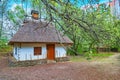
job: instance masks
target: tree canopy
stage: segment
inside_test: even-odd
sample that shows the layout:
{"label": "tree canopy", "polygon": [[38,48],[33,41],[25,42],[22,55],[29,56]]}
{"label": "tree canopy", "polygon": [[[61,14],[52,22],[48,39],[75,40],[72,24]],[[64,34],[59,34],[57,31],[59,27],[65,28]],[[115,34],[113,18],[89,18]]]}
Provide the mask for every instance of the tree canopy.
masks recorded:
{"label": "tree canopy", "polygon": [[[113,47],[119,47],[119,39],[120,34],[119,23],[120,21],[118,20],[112,15],[110,9],[111,11],[109,4],[107,7],[104,3],[100,3],[100,1],[98,0],[93,0],[95,1],[89,0],[87,0],[87,4],[85,0],[63,0],[22,0],[22,4],[26,4],[26,7],[19,6],[19,5],[15,7],[14,11],[10,10],[7,11],[7,17],[10,21],[14,27],[18,29],[20,24],[19,23],[23,21],[25,18],[30,16],[29,11],[24,11],[26,10],[30,10],[27,8],[29,7],[31,11],[32,10],[36,10],[39,11],[40,16],[40,20],[47,20],[48,22],[52,22],[55,26],[56,28],[62,32],[63,32],[63,35],[65,35],[69,36],[74,43],[74,44],[70,50],[71,53],[77,55],[86,51],[90,51],[94,49],[92,48],[102,47],[100,46]],[[27,6],[28,4],[29,6]],[[98,6],[95,6],[96,5]]]}

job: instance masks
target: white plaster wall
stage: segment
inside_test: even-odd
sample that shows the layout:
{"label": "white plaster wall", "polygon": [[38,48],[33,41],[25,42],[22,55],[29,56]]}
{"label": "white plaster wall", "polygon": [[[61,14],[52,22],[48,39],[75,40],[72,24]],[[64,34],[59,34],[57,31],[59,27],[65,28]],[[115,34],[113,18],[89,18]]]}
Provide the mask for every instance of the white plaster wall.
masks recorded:
{"label": "white plaster wall", "polygon": [[66,49],[65,45],[64,47],[61,45],[55,45],[55,57],[66,57],[66,53],[67,55],[66,51],[65,47]]}
{"label": "white plaster wall", "polygon": [[[31,48],[31,44],[22,44],[20,47],[20,44],[15,44],[14,47],[13,53],[14,53],[14,54],[13,54],[15,58],[18,60],[23,61],[28,60],[32,60],[43,59],[47,58],[47,52],[46,45],[44,44],[40,45],[42,44],[38,45],[35,44],[33,48],[32,46]],[[55,47],[55,57],[66,57],[66,53],[67,55],[66,50],[66,48],[65,50],[66,46],[63,46],[59,44],[56,44]],[[34,55],[34,47],[38,47],[42,47],[42,54],[40,55]],[[15,49],[16,46],[17,48],[17,54],[15,54]]]}
{"label": "white plaster wall", "polygon": [[17,48],[17,56],[15,53],[15,47],[14,50],[14,57],[18,60],[22,61],[27,60],[34,60],[41,59],[45,59],[47,56],[46,46],[42,46],[42,54],[40,55],[34,55],[34,47],[20,47],[22,48],[18,47]]}

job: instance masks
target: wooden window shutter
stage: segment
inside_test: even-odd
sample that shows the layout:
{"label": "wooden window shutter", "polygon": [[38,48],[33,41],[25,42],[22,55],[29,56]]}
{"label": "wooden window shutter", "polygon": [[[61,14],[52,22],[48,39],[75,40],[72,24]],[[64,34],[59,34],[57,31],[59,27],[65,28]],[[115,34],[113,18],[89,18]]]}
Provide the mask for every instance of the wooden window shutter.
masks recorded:
{"label": "wooden window shutter", "polygon": [[42,48],[40,47],[34,47],[34,55],[41,55],[42,53]]}

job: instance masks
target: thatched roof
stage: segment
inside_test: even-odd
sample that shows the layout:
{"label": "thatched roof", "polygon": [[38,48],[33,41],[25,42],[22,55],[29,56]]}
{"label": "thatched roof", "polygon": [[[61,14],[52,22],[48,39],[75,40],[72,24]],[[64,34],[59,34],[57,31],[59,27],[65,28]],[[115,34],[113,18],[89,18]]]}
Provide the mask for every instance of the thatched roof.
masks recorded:
{"label": "thatched roof", "polygon": [[46,22],[32,22],[30,21],[26,23],[22,26],[24,27],[21,27],[9,42],[9,44],[13,45],[11,44],[16,43],[22,43],[26,42],[29,43],[33,42],[40,43],[59,43],[68,44],[72,44],[73,42],[66,36],[61,35],[59,31],[55,29],[55,28],[51,23],[49,24]]}

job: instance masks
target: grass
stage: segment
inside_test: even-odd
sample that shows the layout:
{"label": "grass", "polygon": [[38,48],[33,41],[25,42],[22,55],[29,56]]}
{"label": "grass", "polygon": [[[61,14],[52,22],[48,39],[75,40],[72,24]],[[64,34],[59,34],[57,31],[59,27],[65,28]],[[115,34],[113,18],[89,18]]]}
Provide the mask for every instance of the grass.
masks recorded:
{"label": "grass", "polygon": [[8,55],[9,52],[10,54],[13,48],[11,46],[7,46],[5,47],[0,48],[0,56],[4,56]]}
{"label": "grass", "polygon": [[88,61],[85,57],[81,56],[71,56],[70,59],[70,61],[75,62],[84,62]]}
{"label": "grass", "polygon": [[91,56],[94,57],[108,57],[114,54],[115,53],[92,53]]}
{"label": "grass", "polygon": [[93,53],[89,54],[87,53],[83,56],[71,56],[70,61],[77,62],[82,62],[95,61],[99,61],[103,60],[104,62],[104,59],[108,57],[113,55],[115,53],[108,53],[104,52],[106,53]]}
{"label": "grass", "polygon": [[0,53],[3,52],[3,53],[12,51],[13,48],[10,46],[6,46],[8,47],[0,48]]}

